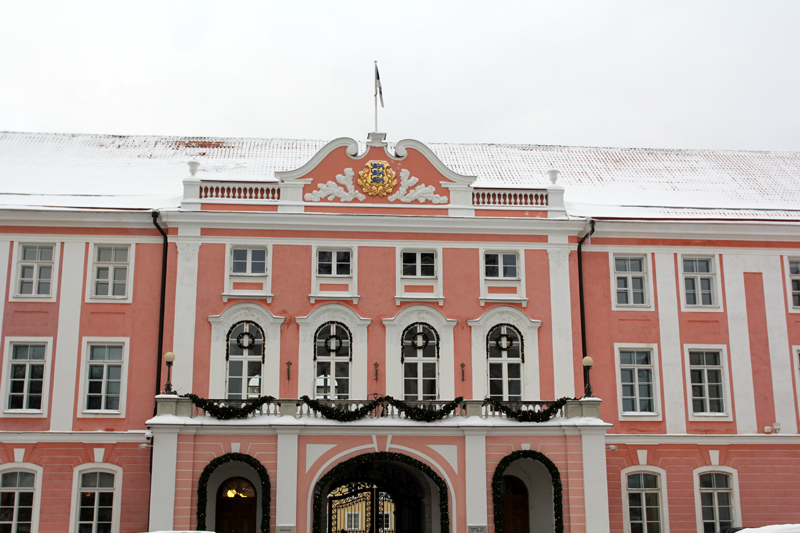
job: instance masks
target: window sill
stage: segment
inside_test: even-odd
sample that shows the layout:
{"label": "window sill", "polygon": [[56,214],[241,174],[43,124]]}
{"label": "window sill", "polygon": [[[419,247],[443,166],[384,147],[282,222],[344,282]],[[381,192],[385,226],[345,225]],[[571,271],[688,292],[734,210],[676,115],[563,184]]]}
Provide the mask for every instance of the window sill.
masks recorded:
{"label": "window sill", "polygon": [[255,292],[237,291],[235,292],[223,292],[222,295],[223,302],[227,303],[229,299],[245,299],[266,300],[267,303],[271,303],[274,296],[273,294],[267,294],[263,292]]}
{"label": "window sill", "polygon": [[523,298],[516,296],[503,296],[498,295],[494,296],[479,297],[480,304],[483,308],[487,302],[512,303],[520,303],[523,307],[527,307],[528,298]]}
{"label": "window sill", "polygon": [[56,300],[55,295],[12,295],[9,297],[9,301],[28,302],[55,302]]}
{"label": "window sill", "polygon": [[43,410],[23,409],[7,409],[2,412],[3,417],[17,418],[21,418],[25,417],[30,418],[42,418],[46,416],[46,414]]}
{"label": "window sill", "polygon": [[132,299],[128,296],[98,296],[92,295],[87,299],[87,303],[114,303],[112,304],[121,303],[131,303]]}
{"label": "window sill", "polygon": [[614,303],[612,306],[612,310],[617,311],[650,311],[654,310],[654,306],[651,304],[623,304]]}
{"label": "window sill", "polygon": [[309,299],[312,304],[317,300],[351,300],[353,304],[357,304],[360,298],[360,295],[351,294],[347,293],[318,293],[314,294],[309,294]]}
{"label": "window sill", "polygon": [[79,418],[119,418],[124,417],[124,413],[120,411],[116,410],[84,410],[79,413]]}
{"label": "window sill", "polygon": [[409,301],[410,302],[438,302],[439,306],[443,306],[445,298],[443,296],[427,295],[417,295],[413,296],[405,295],[395,295],[396,305],[400,305],[402,301],[403,302]]}

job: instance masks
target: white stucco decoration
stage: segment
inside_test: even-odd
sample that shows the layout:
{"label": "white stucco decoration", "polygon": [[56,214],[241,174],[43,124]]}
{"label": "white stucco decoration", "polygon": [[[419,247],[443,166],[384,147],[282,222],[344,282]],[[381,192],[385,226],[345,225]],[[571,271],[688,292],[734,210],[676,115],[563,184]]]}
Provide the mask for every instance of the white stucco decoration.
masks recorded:
{"label": "white stucco decoration", "polygon": [[387,198],[391,203],[399,199],[401,202],[408,203],[418,200],[421,204],[428,200],[435,204],[440,204],[448,202],[447,196],[436,195],[434,186],[419,185],[413,189],[409,191],[409,188],[414,186],[419,182],[418,178],[411,176],[409,170],[403,168],[400,173],[400,187],[396,192]]}
{"label": "white stucco decoration", "polygon": [[343,175],[339,173],[336,177],[336,181],[341,185],[338,185],[332,181],[318,184],[318,190],[308,193],[304,196],[304,200],[317,202],[327,197],[327,200],[331,201],[335,198],[340,198],[342,202],[351,202],[354,198],[363,201],[366,199],[365,195],[355,190],[353,182],[354,178],[354,172],[352,168],[346,168]]}

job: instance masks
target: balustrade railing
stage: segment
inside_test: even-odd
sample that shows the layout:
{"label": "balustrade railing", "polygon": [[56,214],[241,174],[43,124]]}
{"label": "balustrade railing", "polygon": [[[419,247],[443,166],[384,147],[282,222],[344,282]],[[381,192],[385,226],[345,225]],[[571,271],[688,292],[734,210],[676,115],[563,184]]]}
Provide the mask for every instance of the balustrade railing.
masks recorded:
{"label": "balustrade railing", "polygon": [[515,207],[530,207],[547,208],[549,205],[548,191],[544,190],[508,189],[478,189],[473,191],[472,196],[474,206]]}
{"label": "balustrade railing", "polygon": [[202,182],[199,188],[199,193],[200,199],[261,201],[275,201],[280,200],[280,186],[278,183],[270,184],[257,184],[245,182]]}

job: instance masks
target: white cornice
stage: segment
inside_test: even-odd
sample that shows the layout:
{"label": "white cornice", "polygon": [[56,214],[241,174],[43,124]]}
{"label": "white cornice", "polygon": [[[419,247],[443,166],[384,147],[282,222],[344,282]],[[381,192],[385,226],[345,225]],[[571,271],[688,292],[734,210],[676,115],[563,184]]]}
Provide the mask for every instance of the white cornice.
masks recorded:
{"label": "white cornice", "polygon": [[138,431],[116,432],[98,432],[88,431],[82,432],[74,431],[64,432],[42,431],[6,431],[0,432],[0,442],[17,444],[51,442],[86,443],[90,444],[101,443],[117,443],[126,442],[143,443],[147,442],[145,429]]}
{"label": "white cornice", "polygon": [[800,222],[759,222],[734,220],[726,221],[619,221],[597,220],[595,233],[592,237],[601,238],[671,239],[714,240],[741,240],[762,241],[765,237],[775,240],[800,241]]}
{"label": "white cornice", "polygon": [[84,227],[98,225],[104,228],[115,227],[155,229],[152,220],[152,210],[71,210],[67,211],[44,209],[7,209],[0,209],[0,225],[21,226],[53,226]]}
{"label": "white cornice", "polygon": [[606,444],[625,445],[643,445],[676,444],[711,445],[719,446],[724,445],[754,444],[761,445],[800,445],[800,435],[778,434],[763,435],[755,434],[727,435],[683,434],[659,435],[650,434],[646,435],[638,434],[634,435],[612,434],[606,434]]}

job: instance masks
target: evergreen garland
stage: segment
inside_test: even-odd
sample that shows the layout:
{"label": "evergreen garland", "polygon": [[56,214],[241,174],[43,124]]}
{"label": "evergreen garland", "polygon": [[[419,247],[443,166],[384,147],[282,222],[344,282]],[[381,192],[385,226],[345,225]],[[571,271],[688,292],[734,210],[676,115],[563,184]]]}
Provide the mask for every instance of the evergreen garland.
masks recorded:
{"label": "evergreen garland", "polygon": [[199,479],[198,488],[197,515],[197,530],[207,530],[206,513],[208,501],[207,488],[209,478],[215,469],[223,464],[231,462],[242,462],[252,467],[257,473],[261,482],[261,504],[262,510],[261,533],[270,533],[270,505],[271,497],[270,492],[271,488],[268,474],[262,463],[250,455],[239,453],[228,453],[212,460],[204,469]]}
{"label": "evergreen garland", "polygon": [[238,407],[221,407],[217,405],[215,401],[205,399],[191,393],[186,393],[183,397],[189,398],[195,406],[203,410],[215,418],[220,420],[239,419],[244,419],[259,409],[265,404],[275,401],[275,398],[271,396],[261,396],[250,401],[240,408]]}
{"label": "evergreen garland", "polygon": [[492,481],[492,496],[493,500],[495,533],[504,533],[502,497],[502,480],[504,472],[510,464],[517,460],[526,458],[538,461],[546,467],[552,477],[555,533],[564,533],[562,497],[562,486],[559,472],[555,464],[542,453],[530,450],[521,450],[512,453],[501,460],[495,470]]}
{"label": "evergreen garland", "polygon": [[385,403],[393,406],[405,414],[408,419],[424,422],[433,422],[448,417],[461,403],[464,397],[459,397],[448,403],[438,410],[430,410],[410,405],[402,400],[398,400],[390,396],[380,397],[368,402],[356,410],[339,409],[310,398],[302,395],[301,399],[313,410],[320,413],[324,418],[342,422],[347,422],[362,419],[375,409]]}
{"label": "evergreen garland", "polygon": [[[396,461],[410,466],[418,470],[430,478],[437,486],[439,490],[440,524],[440,533],[449,533],[450,525],[447,485],[442,478],[438,475],[427,465],[417,460],[402,454],[390,452],[375,452],[357,456],[335,466],[317,482],[314,488],[313,503],[313,525],[312,532],[317,533],[323,533],[322,522],[323,488],[337,476],[352,468],[369,464],[376,461]],[[563,533],[562,530],[555,533]]]}
{"label": "evergreen garland", "polygon": [[488,398],[484,400],[484,405],[490,405],[497,410],[502,412],[510,419],[515,419],[521,422],[544,422],[549,420],[555,416],[566,404],[570,398],[562,397],[554,402],[548,407],[542,411],[524,410],[518,410],[512,409],[496,399]]}

